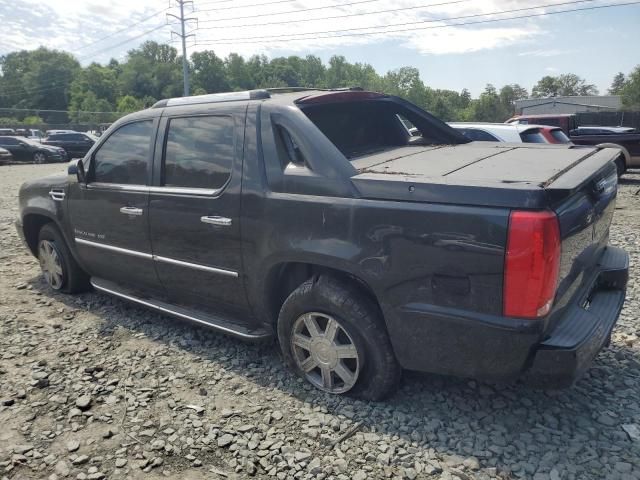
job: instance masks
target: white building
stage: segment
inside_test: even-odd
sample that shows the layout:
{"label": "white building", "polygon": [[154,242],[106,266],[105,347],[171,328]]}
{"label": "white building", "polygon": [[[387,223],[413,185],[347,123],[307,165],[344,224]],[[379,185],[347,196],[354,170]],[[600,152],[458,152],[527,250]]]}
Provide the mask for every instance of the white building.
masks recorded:
{"label": "white building", "polygon": [[622,109],[622,104],[621,97],[617,95],[609,95],[605,96],[561,96],[545,98],[533,98],[518,100],[515,102],[516,114],[521,115],[544,114],[572,114],[582,112],[614,112]]}

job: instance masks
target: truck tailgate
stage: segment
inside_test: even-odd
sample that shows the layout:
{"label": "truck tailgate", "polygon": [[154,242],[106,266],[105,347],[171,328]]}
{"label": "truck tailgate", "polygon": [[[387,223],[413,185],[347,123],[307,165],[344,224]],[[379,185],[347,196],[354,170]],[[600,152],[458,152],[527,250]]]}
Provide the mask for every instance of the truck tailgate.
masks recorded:
{"label": "truck tailgate", "polygon": [[[550,197],[552,207],[558,216],[562,241],[559,284],[556,296],[556,310],[561,309],[578,293],[584,295],[588,294],[587,283],[592,281],[591,274],[608,243],[609,229],[614,214],[617,191],[617,173],[615,167],[609,160],[611,155],[607,155],[607,150],[602,150],[557,177],[545,187]],[[562,199],[558,202],[553,202],[553,197]]]}

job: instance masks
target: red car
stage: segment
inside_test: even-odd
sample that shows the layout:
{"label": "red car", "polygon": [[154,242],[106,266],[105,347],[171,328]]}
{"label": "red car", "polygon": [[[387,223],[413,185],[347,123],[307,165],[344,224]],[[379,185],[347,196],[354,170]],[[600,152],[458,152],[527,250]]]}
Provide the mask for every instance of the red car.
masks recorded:
{"label": "red car", "polygon": [[564,132],[561,127],[541,126],[539,129],[540,132],[544,137],[548,143],[553,144],[568,144],[572,143],[570,139]]}

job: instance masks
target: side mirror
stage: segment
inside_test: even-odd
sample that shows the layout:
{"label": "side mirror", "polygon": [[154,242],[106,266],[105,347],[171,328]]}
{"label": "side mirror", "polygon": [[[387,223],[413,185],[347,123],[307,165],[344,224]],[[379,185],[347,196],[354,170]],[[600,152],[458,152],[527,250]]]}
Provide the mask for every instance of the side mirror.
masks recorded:
{"label": "side mirror", "polygon": [[83,159],[77,159],[73,160],[69,163],[68,170],[68,175],[75,176],[78,182],[82,184],[86,184],[86,173],[84,168]]}

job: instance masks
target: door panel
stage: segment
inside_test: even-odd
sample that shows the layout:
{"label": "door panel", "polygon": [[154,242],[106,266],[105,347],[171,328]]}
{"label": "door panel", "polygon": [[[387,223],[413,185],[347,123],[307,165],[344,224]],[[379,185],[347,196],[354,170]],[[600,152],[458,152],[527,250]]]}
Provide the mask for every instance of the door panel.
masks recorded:
{"label": "door panel", "polygon": [[241,174],[245,107],[227,107],[224,112],[207,115],[184,117],[178,112],[161,122],[161,131],[166,127],[166,132],[156,148],[161,154],[155,158],[163,158],[154,167],[154,176],[160,184],[152,186],[150,196],[150,230],[158,275],[172,302],[211,313],[224,315],[228,319],[244,323],[249,311],[243,286],[239,222]]}
{"label": "door panel", "polygon": [[[70,202],[71,220],[77,250],[83,265],[91,275],[145,290],[162,291],[155,270],[148,233],[149,219],[148,211],[149,195],[146,188],[139,191],[126,191],[106,185],[95,186],[95,184],[87,187],[81,186],[74,190]],[[123,208],[137,209],[136,214],[120,212]]]}
{"label": "door panel", "polygon": [[90,160],[87,185],[75,184],[70,191],[69,206],[76,247],[82,264],[90,275],[108,280],[157,295],[163,293],[155,268],[149,235],[149,183],[154,144],[158,121],[149,119],[129,123],[118,128],[102,143]]}

